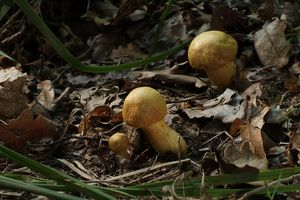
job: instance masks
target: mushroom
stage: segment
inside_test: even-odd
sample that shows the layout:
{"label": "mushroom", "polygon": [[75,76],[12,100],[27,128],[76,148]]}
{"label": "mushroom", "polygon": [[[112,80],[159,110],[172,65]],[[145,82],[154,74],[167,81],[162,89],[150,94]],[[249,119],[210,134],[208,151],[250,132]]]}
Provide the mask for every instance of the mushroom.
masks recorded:
{"label": "mushroom", "polygon": [[161,155],[162,155],[168,152],[171,152],[175,154],[179,157],[186,155],[187,150],[186,143],[183,137],[165,123],[164,118],[167,113],[167,107],[163,96],[156,90],[150,87],[138,87],[130,92],[125,99],[122,111],[123,119],[125,123],[136,128],[142,128],[147,138],[155,150]]}
{"label": "mushroom", "polygon": [[114,134],[109,138],[108,142],[110,150],[117,154],[118,155],[122,158],[125,159],[129,159],[130,157],[130,155],[127,150],[130,146],[130,144],[129,139],[126,134],[118,132]]}
{"label": "mushroom", "polygon": [[228,87],[231,83],[231,79],[236,73],[236,67],[233,61],[237,53],[238,46],[237,42],[234,38],[227,34],[223,32],[219,31],[207,31],[200,34],[193,39],[189,47],[188,52],[188,59],[192,68],[205,70],[209,79],[213,82],[212,83],[221,88]]}

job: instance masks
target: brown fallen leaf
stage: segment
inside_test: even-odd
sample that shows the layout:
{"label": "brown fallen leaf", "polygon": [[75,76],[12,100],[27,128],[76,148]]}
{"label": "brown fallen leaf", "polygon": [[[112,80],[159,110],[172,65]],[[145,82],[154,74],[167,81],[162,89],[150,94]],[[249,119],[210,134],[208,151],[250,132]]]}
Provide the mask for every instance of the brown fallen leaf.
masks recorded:
{"label": "brown fallen leaf", "polygon": [[289,59],[289,55],[291,48],[291,44],[286,40],[284,31],[287,25],[287,19],[286,15],[282,15],[281,19],[276,19],[271,23],[264,26],[261,30],[257,31],[254,35],[254,45],[259,58],[262,64],[269,66],[283,67],[288,63]]}
{"label": "brown fallen leaf", "polygon": [[22,93],[22,88],[24,87],[26,80],[27,74],[20,71],[16,68],[14,67],[10,67],[12,68],[8,68],[0,70],[0,119],[5,120],[16,117],[26,108],[29,101],[26,95]]}
{"label": "brown fallen leaf", "polygon": [[111,119],[112,111],[110,107],[108,106],[102,105],[104,106],[98,106],[96,107],[83,118],[80,123],[78,129],[79,133],[83,135],[90,134],[96,134],[95,127],[104,122],[105,123],[106,123]]}
{"label": "brown fallen leaf", "polygon": [[247,106],[247,101],[243,100],[242,98],[237,92],[230,89],[226,89],[223,94],[214,99],[209,100],[203,104],[203,108],[187,108],[183,109],[184,113],[186,113],[187,114],[189,118],[201,118],[203,117],[208,118],[212,117],[216,119],[220,119],[223,123],[232,123],[235,119],[240,118],[238,119],[243,119],[245,115],[245,110]]}
{"label": "brown fallen leaf", "polygon": [[260,8],[258,10],[258,17],[266,21],[269,20],[271,20],[275,15],[275,5],[274,0],[267,0],[266,2],[262,4]]}
{"label": "brown fallen leaf", "polygon": [[[292,132],[291,131],[289,145],[288,147],[289,159],[290,164],[296,164],[294,163],[300,164],[300,130],[298,129]],[[296,157],[292,155],[292,151],[296,151],[297,153],[297,158],[294,158]]]}
{"label": "brown fallen leaf", "polygon": [[41,82],[37,85],[37,88],[41,90],[40,94],[38,95],[37,100],[39,103],[49,110],[52,108],[55,97],[54,87],[53,86],[51,81],[49,80],[45,80]]}
{"label": "brown fallen leaf", "polygon": [[26,147],[26,141],[34,141],[39,140],[45,138],[58,138],[58,125],[54,122],[46,118],[41,115],[36,116],[35,117],[31,109],[32,108],[28,108],[22,112],[18,118],[7,123],[0,121],[0,140],[4,142],[9,147],[19,151],[24,151]]}
{"label": "brown fallen leaf", "polygon": [[266,157],[266,153],[265,153],[261,129],[257,128],[250,124],[245,124],[247,125],[241,125],[240,134],[243,140],[243,141],[248,142],[251,150],[256,157],[260,159],[265,159]]}
{"label": "brown fallen leaf", "polygon": [[293,75],[289,75],[285,78],[284,83],[284,88],[291,92],[298,92],[300,88],[300,83],[299,78],[298,78]]}
{"label": "brown fallen leaf", "polygon": [[219,156],[218,160],[221,161],[221,167],[224,171],[225,172],[230,173],[243,172],[256,171],[266,169],[268,168],[268,160],[265,158],[259,158],[253,153],[251,149],[251,145],[247,142],[244,142],[240,144],[229,144],[224,148],[223,157]]}
{"label": "brown fallen leaf", "polygon": [[236,119],[235,119],[231,125],[229,130],[229,134],[233,137],[237,136],[239,133],[242,125],[246,125],[247,123],[247,122],[238,118]]}
{"label": "brown fallen leaf", "polygon": [[239,30],[243,29],[246,25],[248,21],[247,17],[241,12],[240,13],[237,9],[233,9],[226,6],[216,6],[213,10],[211,22],[211,29],[214,30],[226,31],[227,30]]}
{"label": "brown fallen leaf", "polygon": [[118,62],[123,61],[121,62],[126,62],[134,60],[143,58],[146,56],[138,46],[137,46],[133,43],[128,43],[126,47],[120,46],[119,46],[115,49],[112,50],[110,56],[109,56],[113,61]]}

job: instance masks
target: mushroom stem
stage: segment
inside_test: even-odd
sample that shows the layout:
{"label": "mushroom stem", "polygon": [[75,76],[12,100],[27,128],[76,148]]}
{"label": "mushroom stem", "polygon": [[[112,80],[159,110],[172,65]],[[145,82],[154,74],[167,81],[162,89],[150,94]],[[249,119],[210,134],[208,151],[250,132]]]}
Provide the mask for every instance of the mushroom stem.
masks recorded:
{"label": "mushroom stem", "polygon": [[206,70],[207,75],[208,77],[212,82],[212,83],[221,88],[227,87],[231,84],[232,80],[236,73],[236,66],[233,62],[229,62],[229,63],[225,65],[222,67],[218,68],[215,70]]}
{"label": "mushroom stem", "polygon": [[165,123],[163,119],[149,126],[145,127],[143,127],[143,130],[146,136],[156,151],[161,155],[165,154],[167,152],[172,152],[176,154],[177,156],[181,155],[182,156],[186,155],[187,151],[186,143],[182,136],[179,134]]}

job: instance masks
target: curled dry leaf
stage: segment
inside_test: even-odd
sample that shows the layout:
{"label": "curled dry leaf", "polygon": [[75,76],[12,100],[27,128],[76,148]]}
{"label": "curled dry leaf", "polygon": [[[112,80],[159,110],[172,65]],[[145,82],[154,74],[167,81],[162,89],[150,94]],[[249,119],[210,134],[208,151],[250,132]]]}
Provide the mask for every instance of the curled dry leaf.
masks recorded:
{"label": "curled dry leaf", "polygon": [[266,153],[265,153],[261,129],[257,128],[250,124],[244,124],[246,125],[241,125],[240,133],[243,140],[243,141],[248,142],[249,142],[249,145],[250,149],[255,156],[260,159],[265,159],[266,157]]}
{"label": "curled dry leaf", "polygon": [[251,117],[250,123],[251,125],[260,129],[262,129],[263,125],[265,124],[265,120],[264,119],[265,115],[269,112],[270,108],[267,106],[266,106],[261,109],[257,111],[259,112],[255,112],[255,115]]}
{"label": "curled dry leaf", "polygon": [[252,126],[253,124],[253,126],[261,129],[265,123],[264,119],[266,114],[270,111],[270,107],[264,104],[260,101],[257,99],[262,95],[261,84],[259,83],[255,83],[250,86],[245,90],[241,96],[247,101],[246,115],[245,119],[249,121]]}
{"label": "curled dry leaf", "polygon": [[80,134],[84,135],[87,134],[96,134],[94,130],[95,130],[94,128],[102,123],[108,123],[108,122],[111,118],[112,114],[112,111],[110,107],[108,106],[102,105],[104,106],[98,106],[96,107],[83,118],[80,123],[78,129]]}
{"label": "curled dry leaf", "polygon": [[34,141],[39,140],[45,138],[54,138],[58,137],[58,125],[54,122],[42,116],[43,115],[34,116],[33,112],[30,107],[22,112],[20,116],[16,119],[11,121],[7,124],[3,122],[0,122],[0,140],[10,147],[16,150],[20,151],[24,150],[27,141]]}
{"label": "curled dry leaf", "polygon": [[53,107],[53,103],[55,95],[54,88],[51,81],[50,80],[46,80],[41,82],[37,85],[37,88],[41,90],[41,91],[37,98],[37,101],[42,105],[49,110]]}
{"label": "curled dry leaf", "polygon": [[12,67],[10,68],[0,70],[0,103],[1,107],[0,112],[0,118],[3,120],[16,117],[26,108],[29,101],[26,95],[22,93],[22,89],[26,81],[27,74],[20,71],[16,68]]}
{"label": "curled dry leaf", "polygon": [[260,170],[267,169],[268,167],[268,160],[265,158],[261,158],[257,157],[257,155],[253,153],[251,146],[248,142],[244,142],[240,144],[229,144],[225,147],[222,160],[226,162],[221,165],[221,167],[226,169],[227,172],[236,172],[237,168],[236,170],[232,165],[230,169],[230,165],[228,164],[234,165],[234,166],[239,168],[239,172],[249,172],[252,167],[252,171],[256,169]]}
{"label": "curled dry leaf", "polygon": [[291,47],[290,43],[286,40],[285,36],[284,31],[287,25],[287,19],[286,15],[282,15],[281,19],[276,19],[271,23],[264,26],[261,30],[257,31],[254,35],[254,45],[257,53],[262,64],[267,65],[279,67],[285,66],[288,62],[289,58],[289,54]]}
{"label": "curled dry leaf", "polygon": [[241,96],[237,94],[238,93],[232,90],[228,89],[223,93],[223,94],[216,98],[208,101],[203,105],[204,109],[204,110],[197,109],[193,108],[187,108],[182,110],[187,114],[189,118],[199,118],[204,117],[208,118],[213,117],[217,119],[221,119],[223,123],[232,123],[236,118],[243,119],[245,115],[245,111],[247,104],[247,102],[243,100]]}
{"label": "curled dry leaf", "polygon": [[253,105],[256,106],[257,106],[257,97],[260,97],[262,95],[261,84],[259,83],[255,83],[251,85],[242,93],[241,97],[242,96],[244,99],[248,99],[248,102]]}

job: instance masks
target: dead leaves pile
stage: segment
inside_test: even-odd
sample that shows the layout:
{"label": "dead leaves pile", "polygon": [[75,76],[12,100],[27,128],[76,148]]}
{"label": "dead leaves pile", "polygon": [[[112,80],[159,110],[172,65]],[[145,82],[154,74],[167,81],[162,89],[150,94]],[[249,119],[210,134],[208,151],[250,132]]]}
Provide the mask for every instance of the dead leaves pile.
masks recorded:
{"label": "dead leaves pile", "polygon": [[[150,66],[147,71],[138,69],[132,71],[92,75],[70,70],[61,72],[61,62],[55,63],[57,58],[49,46],[40,39],[30,42],[41,48],[35,52],[22,46],[9,46],[18,42],[20,37],[25,35],[29,25],[15,23],[18,34],[10,34],[11,28],[0,34],[2,47],[11,47],[17,60],[21,60],[25,63],[21,68],[0,60],[0,65],[6,68],[0,70],[0,141],[19,151],[25,151],[28,143],[47,138],[57,139],[62,149],[66,148],[70,161],[64,160],[63,163],[85,179],[94,180],[102,180],[111,175],[118,175],[127,171],[167,160],[164,156],[155,160],[156,153],[145,140],[140,130],[132,129],[123,124],[121,112],[123,100],[133,88],[148,85],[161,91],[167,100],[169,112],[165,121],[185,138],[189,146],[188,157],[197,163],[196,173],[215,174],[221,172],[230,173],[256,171],[277,167],[296,165],[300,163],[300,129],[298,120],[299,110],[300,61],[298,52],[292,48],[299,45],[299,32],[289,26],[300,23],[298,4],[286,1],[281,9],[276,9],[273,1],[268,1],[259,8],[257,13],[252,11],[252,7],[245,2],[238,1],[244,5],[238,8],[215,4],[216,1],[202,1],[198,4],[192,1],[175,1],[170,13],[162,24],[156,24],[164,6],[138,1],[121,1],[117,6],[110,1],[91,1],[89,7],[76,20],[66,17],[75,23],[54,23],[58,31],[56,33],[73,54],[86,63],[110,64],[129,62],[170,48],[193,37],[204,30],[215,29],[225,31],[232,35],[239,42],[239,51],[236,62],[240,72],[237,83],[224,91],[215,91],[203,72],[192,71],[187,61],[186,48],[174,56]],[[114,154],[108,150],[107,139],[117,131],[125,132],[131,140],[132,156],[128,164],[119,162]],[[175,170],[168,173],[171,168],[165,167],[143,177],[136,177],[131,181],[135,183],[172,178],[179,174]],[[117,177],[111,178],[125,184],[127,180]],[[64,122],[64,130],[59,130],[58,122]],[[8,35],[17,35],[7,42]],[[57,2],[45,1],[44,6]],[[43,60],[36,56],[41,54],[47,59]],[[84,169],[89,173],[81,173],[79,168]],[[292,44],[292,40],[297,38],[297,44]],[[15,18],[20,22],[21,13]],[[23,58],[31,53],[35,56]],[[83,1],[75,5],[85,5]],[[41,16],[48,16],[45,11]],[[30,87],[33,81],[35,88]]]}
{"label": "dead leaves pile", "polygon": [[[44,116],[37,110],[34,102],[30,106],[30,101],[24,91],[26,87],[27,74],[21,72],[17,67],[13,67],[0,70],[0,103],[1,107],[0,112],[0,140],[10,147],[16,150],[21,151],[25,151],[27,142],[36,141],[47,138],[51,138],[56,139],[58,136],[58,124]],[[50,106],[54,98],[54,91],[51,85],[50,81],[44,81],[39,84],[41,91],[40,95],[37,97],[37,101],[46,108],[50,109]]]}

